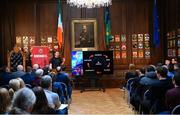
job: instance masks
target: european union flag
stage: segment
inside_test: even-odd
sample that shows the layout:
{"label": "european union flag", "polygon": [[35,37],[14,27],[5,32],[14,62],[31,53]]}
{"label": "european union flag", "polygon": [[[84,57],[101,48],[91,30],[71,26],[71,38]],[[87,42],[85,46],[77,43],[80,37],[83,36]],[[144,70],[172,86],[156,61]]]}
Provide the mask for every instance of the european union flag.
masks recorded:
{"label": "european union flag", "polygon": [[158,14],[156,0],[155,0],[154,4],[153,13],[153,44],[157,47],[161,46],[160,45],[160,39],[159,36],[160,38],[159,33],[159,27],[158,18]]}
{"label": "european union flag", "polygon": [[104,13],[105,27],[105,33],[106,31],[105,37],[106,45],[109,45],[109,41],[112,39],[111,32],[110,18],[110,16],[109,7],[106,7]]}

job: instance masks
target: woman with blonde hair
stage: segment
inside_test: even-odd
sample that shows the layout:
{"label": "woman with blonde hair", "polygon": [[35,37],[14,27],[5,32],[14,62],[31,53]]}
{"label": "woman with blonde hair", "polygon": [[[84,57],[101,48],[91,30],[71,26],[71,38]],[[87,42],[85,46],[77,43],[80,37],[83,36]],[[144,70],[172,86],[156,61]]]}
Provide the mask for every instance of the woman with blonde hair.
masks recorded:
{"label": "woman with blonde hair", "polygon": [[9,88],[9,93],[12,99],[14,94],[14,93],[20,89],[20,81],[17,79],[11,79],[9,82],[9,86],[10,90]]}
{"label": "woman with blonde hair", "polygon": [[19,79],[20,84],[20,88],[24,88],[25,86],[25,84],[22,78],[17,78],[18,81]]}

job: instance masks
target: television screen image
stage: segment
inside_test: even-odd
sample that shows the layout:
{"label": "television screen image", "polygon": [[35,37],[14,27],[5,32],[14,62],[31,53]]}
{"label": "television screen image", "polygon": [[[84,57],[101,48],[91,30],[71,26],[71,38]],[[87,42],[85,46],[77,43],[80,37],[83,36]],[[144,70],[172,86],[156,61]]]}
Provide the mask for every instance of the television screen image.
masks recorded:
{"label": "television screen image", "polygon": [[113,52],[111,51],[84,51],[83,54],[83,71],[85,75],[88,74],[113,74]]}
{"label": "television screen image", "polygon": [[83,73],[83,52],[81,51],[72,51],[71,67],[72,71],[72,75],[77,76],[84,74]]}

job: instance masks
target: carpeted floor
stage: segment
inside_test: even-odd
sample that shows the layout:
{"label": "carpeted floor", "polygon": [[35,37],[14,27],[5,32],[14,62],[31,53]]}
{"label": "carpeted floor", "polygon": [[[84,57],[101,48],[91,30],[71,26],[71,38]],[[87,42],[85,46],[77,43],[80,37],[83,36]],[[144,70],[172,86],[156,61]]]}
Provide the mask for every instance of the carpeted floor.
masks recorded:
{"label": "carpeted floor", "polygon": [[133,114],[133,113],[132,109],[128,107],[127,103],[123,97],[123,91],[117,88],[118,89],[106,89],[106,92],[98,91],[86,91],[82,93],[81,94],[79,90],[74,90],[72,96],[72,102],[69,109],[69,114],[73,114],[71,115],[78,114]]}

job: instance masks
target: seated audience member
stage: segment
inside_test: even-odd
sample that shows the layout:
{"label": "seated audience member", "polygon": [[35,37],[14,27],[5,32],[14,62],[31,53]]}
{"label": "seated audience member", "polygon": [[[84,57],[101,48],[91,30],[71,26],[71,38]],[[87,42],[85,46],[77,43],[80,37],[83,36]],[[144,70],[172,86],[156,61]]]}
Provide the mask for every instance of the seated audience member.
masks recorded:
{"label": "seated audience member", "polygon": [[163,86],[168,87],[172,87],[172,84],[170,79],[167,79],[167,77],[168,69],[165,67],[158,67],[156,71],[158,80],[160,81],[153,85],[156,86],[162,86],[165,87]]}
{"label": "seated audience member", "polygon": [[135,65],[134,64],[130,64],[129,66],[129,70],[125,75],[125,77],[126,81],[131,78],[133,78],[137,77],[135,69]]}
{"label": "seated audience member", "polygon": [[40,84],[41,77],[43,76],[44,71],[41,69],[37,69],[35,73],[35,77],[33,81],[32,82],[32,86],[34,87],[35,86],[39,86]]}
{"label": "seated audience member", "polygon": [[24,69],[22,65],[18,65],[17,67],[17,71],[12,73],[11,76],[15,78],[21,77],[25,75],[26,73],[22,70]]}
{"label": "seated audience member", "polygon": [[125,78],[125,82],[124,87],[126,87],[126,85],[129,79],[132,78],[138,77],[138,76],[135,70],[135,65],[133,64],[129,64],[129,69],[127,73],[126,71]]}
{"label": "seated audience member", "polygon": [[8,85],[10,80],[13,79],[10,74],[9,68],[7,66],[3,66],[0,70],[0,85]]}
{"label": "seated audience member", "polygon": [[151,66],[148,66],[146,72],[145,77],[144,77],[140,80],[140,84],[143,85],[150,85],[154,84],[158,82],[157,76],[155,71],[156,69],[153,65],[149,65]]}
{"label": "seated audience member", "polygon": [[19,79],[20,84],[20,88],[24,88],[25,87],[25,83],[24,82],[21,78],[17,78],[18,81]]}
{"label": "seated audience member", "polygon": [[69,98],[71,98],[72,90],[71,79],[68,74],[69,73],[64,72],[63,67],[62,69],[59,65],[56,70],[57,71],[57,75],[55,77],[54,81],[57,82],[61,82],[66,84],[68,92]]}
{"label": "seated audience member", "polygon": [[45,75],[49,75],[50,69],[49,70],[49,65],[47,65],[43,68],[44,74]]}
{"label": "seated audience member", "polygon": [[68,74],[69,73],[64,72],[62,68],[59,66],[56,68],[57,74],[55,77],[54,81],[57,82],[62,82],[66,84],[68,87],[70,85],[71,79]]}
{"label": "seated audience member", "polygon": [[138,78],[136,79],[140,79],[139,80],[145,76],[145,73],[146,69],[144,68],[139,68],[141,69],[137,70],[136,71],[138,75]]}
{"label": "seated audience member", "polygon": [[36,69],[37,71],[39,69],[39,65],[38,64],[34,64],[33,67],[31,74],[34,76],[35,76]]}
{"label": "seated audience member", "polygon": [[173,78],[174,74],[174,65],[173,64],[169,64],[168,66],[168,70],[167,77],[171,79]]}
{"label": "seated audience member", "polygon": [[10,87],[9,91],[11,98],[13,97],[14,93],[20,89],[20,81],[17,79],[13,79],[9,81],[9,89]]}
{"label": "seated audience member", "polygon": [[8,90],[4,88],[0,88],[0,114],[7,114],[7,113],[10,108],[11,100]]}
{"label": "seated audience member", "polygon": [[152,104],[151,104],[147,106],[151,107],[151,112],[155,114],[156,113],[158,113],[166,110],[165,105],[165,95],[168,89],[172,88],[172,84],[171,80],[167,78],[167,74],[168,70],[166,67],[157,67],[156,71],[157,70],[156,74],[157,73],[158,82],[154,84],[152,84],[152,86],[149,90],[150,94],[151,94],[149,98],[146,99],[149,99]]}
{"label": "seated audience member", "polygon": [[32,112],[33,108],[34,105],[36,101],[36,97],[32,90],[28,88],[23,88],[21,89],[15,93],[15,94],[12,101],[12,108],[9,113],[12,114],[30,114]]}
{"label": "seated audience member", "polygon": [[174,85],[174,88],[167,91],[166,96],[166,105],[168,110],[171,111],[172,111],[172,109],[176,106],[180,104],[180,70],[176,71],[175,73],[172,81]]}
{"label": "seated audience member", "polygon": [[25,83],[26,84],[32,84],[32,80],[33,81],[35,76],[34,75],[36,74],[32,75],[32,68],[28,66],[27,69],[27,71],[25,75],[21,77]]}
{"label": "seated audience member", "polygon": [[36,102],[33,108],[33,109],[32,113],[35,114],[56,114],[56,113],[55,109],[51,108],[52,107],[49,107],[47,98],[46,97],[44,90],[40,87],[35,87],[32,89],[36,96]]}
{"label": "seated audience member", "polygon": [[131,93],[134,93],[139,84],[139,83],[141,79],[141,78],[145,77],[145,68],[141,68],[138,70],[136,70],[138,77],[134,78],[132,83],[131,86]]}
{"label": "seated audience member", "polygon": [[165,65],[168,66],[170,66],[168,65],[172,62],[170,60],[166,59],[165,61]]}
{"label": "seated audience member", "polygon": [[180,64],[179,63],[175,63],[177,64],[174,64],[174,71],[177,70],[179,70],[180,68]]}
{"label": "seated audience member", "polygon": [[172,64],[176,64],[177,63],[177,59],[176,58],[172,58],[171,62]]}
{"label": "seated audience member", "polygon": [[54,109],[58,109],[60,106],[61,105],[58,94],[53,92],[52,91],[52,78],[48,75],[46,75],[42,77],[40,83],[42,88],[43,88],[46,95],[46,97],[51,108],[52,107]]}

